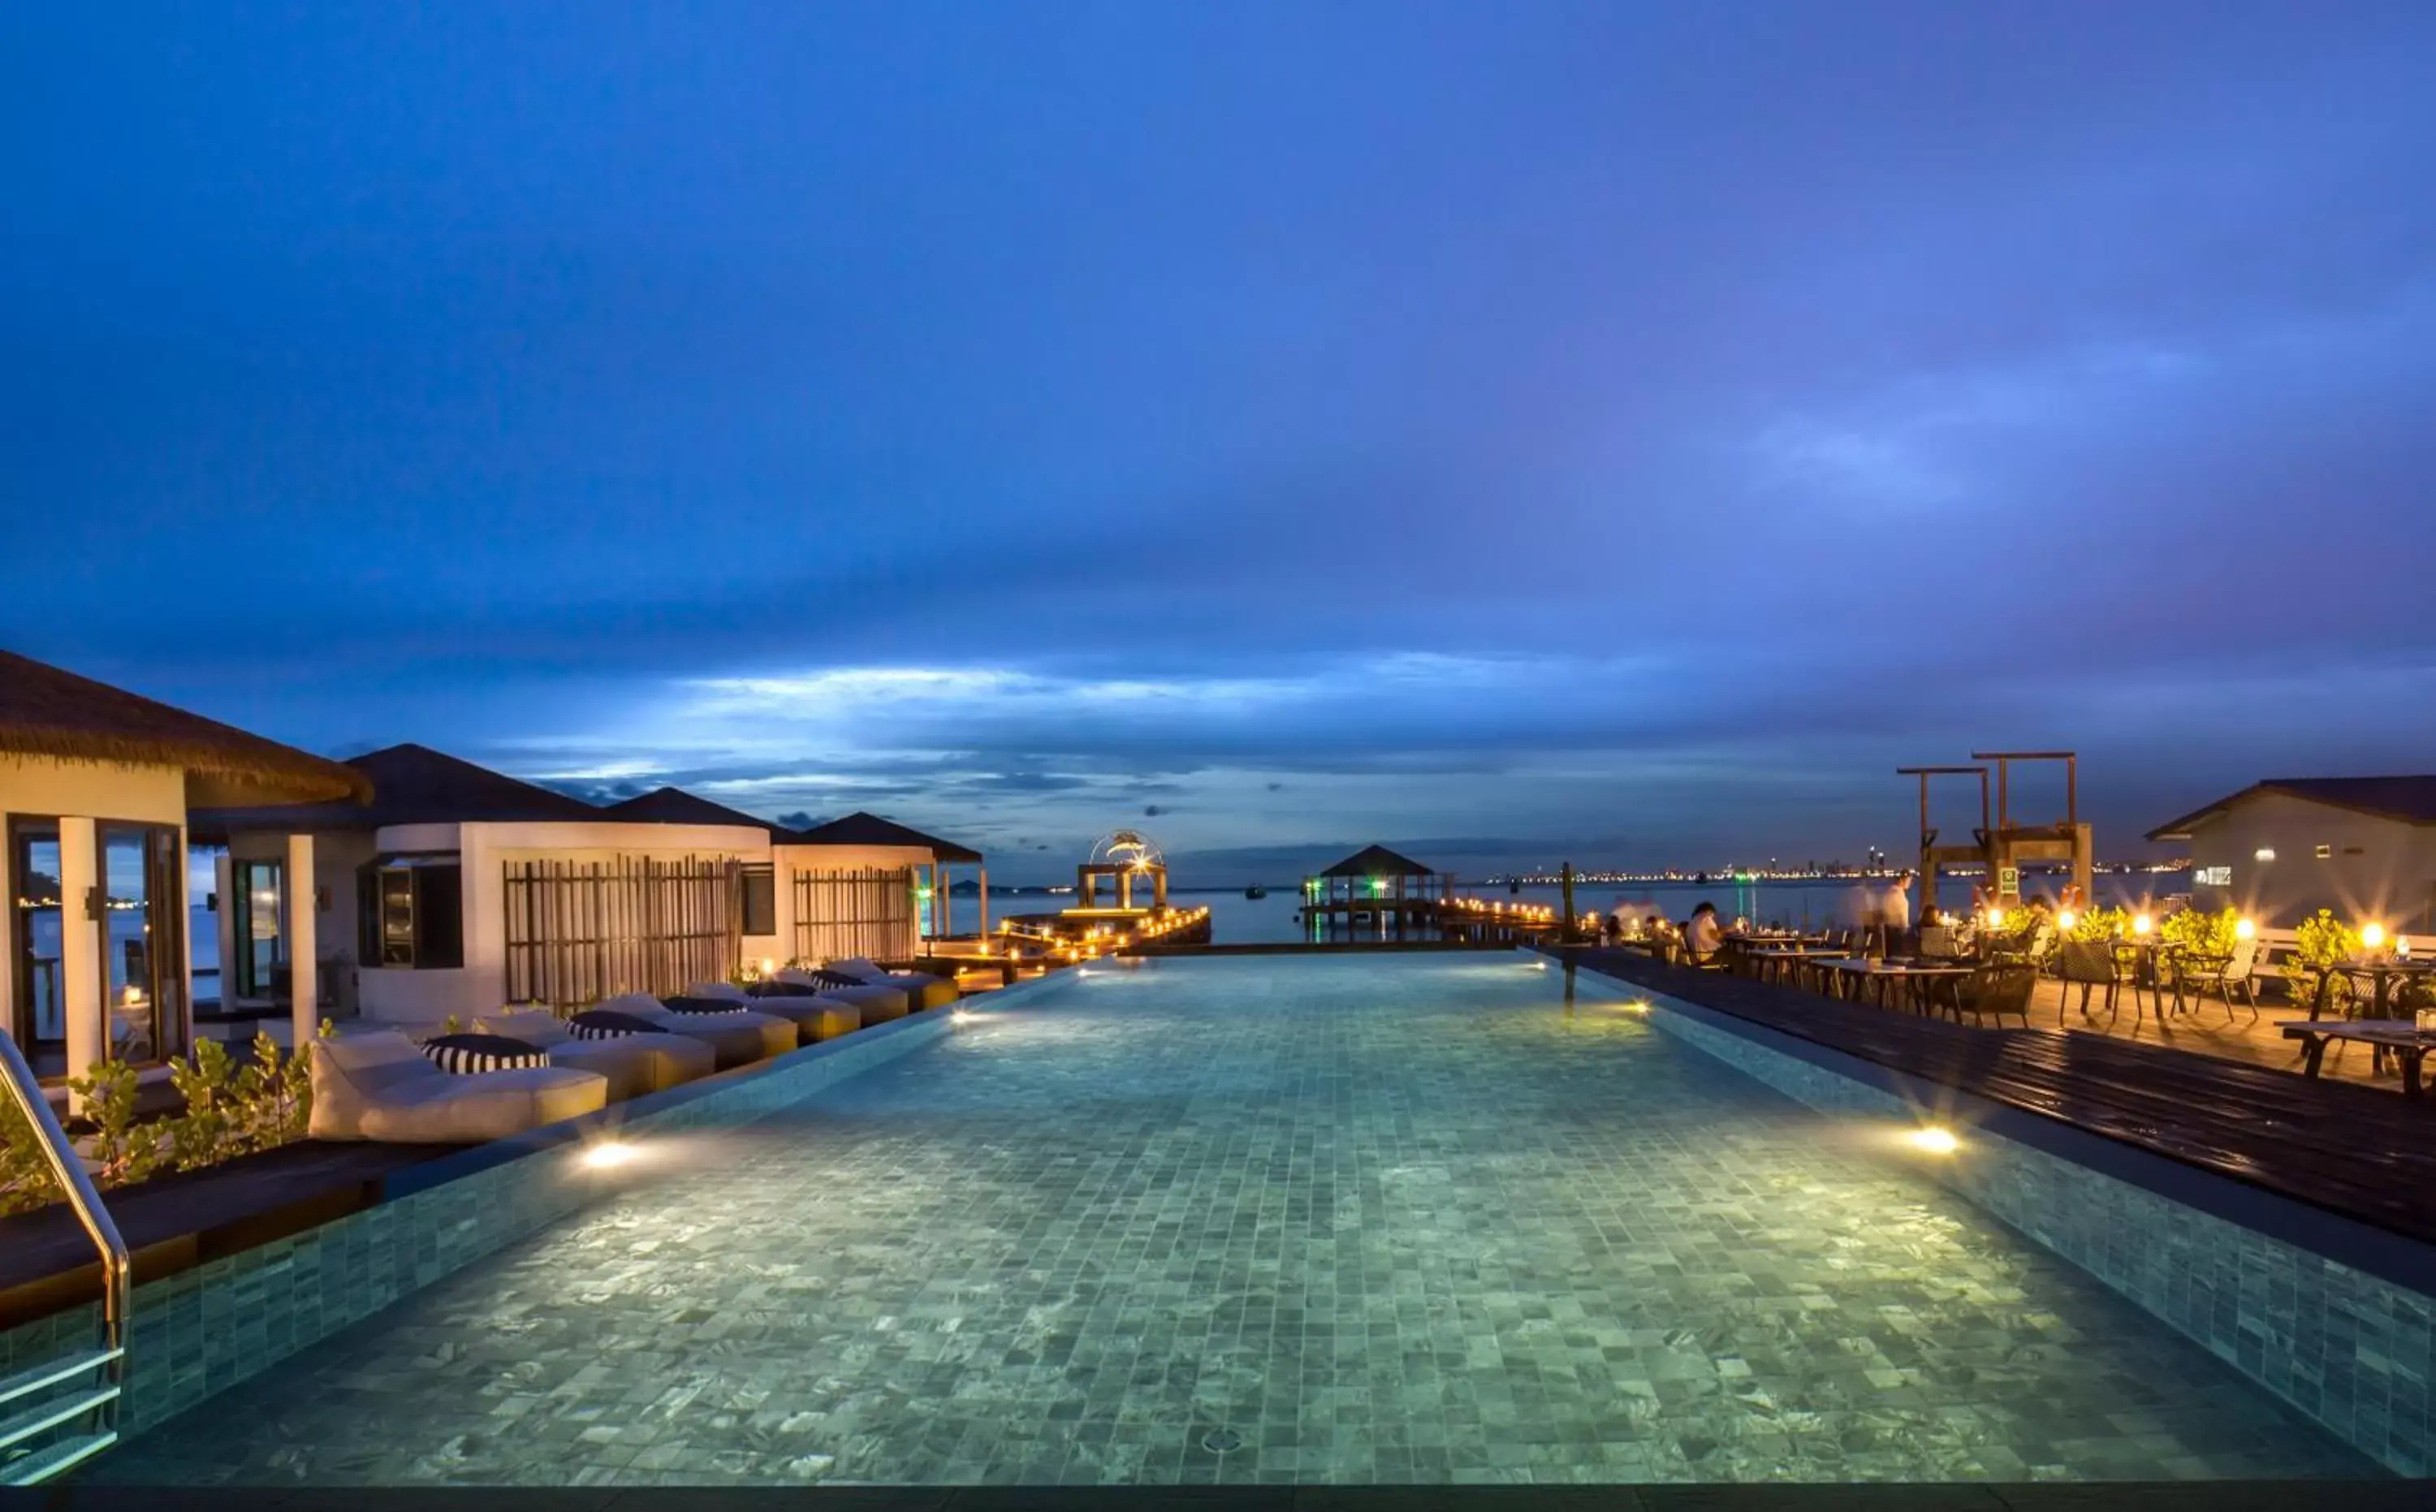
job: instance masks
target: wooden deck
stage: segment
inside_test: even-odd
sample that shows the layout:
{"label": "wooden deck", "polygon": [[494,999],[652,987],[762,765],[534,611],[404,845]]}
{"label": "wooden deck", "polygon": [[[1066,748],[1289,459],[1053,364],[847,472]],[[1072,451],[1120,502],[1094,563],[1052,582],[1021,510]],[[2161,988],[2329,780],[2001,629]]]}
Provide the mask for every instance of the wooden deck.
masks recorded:
{"label": "wooden deck", "polygon": [[2076,1028],[2078,994],[2062,1032],[2052,1027],[2057,1005],[2050,983],[2031,1014],[2032,1029],[1979,1027],[1839,1001],[1790,987],[1665,965],[1635,950],[1573,947],[1557,953],[1602,973],[1914,1076],[2073,1126],[2424,1243],[2436,1243],[2436,1101],[2414,1104],[2364,1081],[2369,1055],[2358,1050],[2337,1080],[2309,1081],[2289,1069],[2299,1057],[2264,1027],[2287,1014],[2269,1008],[2253,1030],[2244,1008],[2226,1031],[2222,1005],[2212,1001],[2195,1018],[2132,1030],[2128,1003],[2113,1033]]}

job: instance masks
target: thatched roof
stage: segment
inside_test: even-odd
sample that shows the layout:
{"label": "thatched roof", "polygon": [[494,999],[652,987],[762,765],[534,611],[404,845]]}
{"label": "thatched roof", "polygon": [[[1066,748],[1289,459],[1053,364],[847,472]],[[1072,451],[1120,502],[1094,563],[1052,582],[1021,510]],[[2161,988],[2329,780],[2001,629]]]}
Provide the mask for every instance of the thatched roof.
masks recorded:
{"label": "thatched roof", "polygon": [[887,819],[865,812],[858,812],[792,835],[793,843],[821,845],[913,847],[929,850],[936,860],[953,863],[977,863],[983,859],[980,852],[925,834]]}
{"label": "thatched roof", "polygon": [[363,829],[415,824],[550,822],[600,822],[606,816],[602,810],[578,799],[502,774],[417,744],[408,742],[356,757],[345,763],[372,784],[370,802],[207,809],[190,815],[190,831],[199,841],[222,842],[232,833],[250,830],[308,831]]}
{"label": "thatched roof", "polygon": [[1319,876],[1326,878],[1417,877],[1435,875],[1430,867],[1380,845],[1372,844],[1322,871]]}
{"label": "thatched roof", "polygon": [[758,827],[782,840],[792,840],[793,832],[779,825],[701,797],[670,785],[602,808],[602,814],[616,818],[646,823]]}
{"label": "thatched roof", "polygon": [[138,695],[7,651],[0,651],[0,754],[76,761],[180,768],[184,773],[189,806],[311,801],[370,794],[366,777],[345,766]]}

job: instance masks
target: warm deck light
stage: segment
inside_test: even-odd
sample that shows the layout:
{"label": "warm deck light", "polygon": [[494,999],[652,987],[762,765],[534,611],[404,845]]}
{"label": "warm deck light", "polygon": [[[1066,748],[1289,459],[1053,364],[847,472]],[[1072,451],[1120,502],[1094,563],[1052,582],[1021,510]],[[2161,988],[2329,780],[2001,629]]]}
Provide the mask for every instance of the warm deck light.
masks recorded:
{"label": "warm deck light", "polygon": [[2237,939],[2253,939],[2257,930],[2253,921],[2246,916],[2237,920],[2235,931]]}
{"label": "warm deck light", "polygon": [[610,1141],[592,1145],[582,1157],[588,1168],[603,1170],[612,1169],[627,1164],[635,1157],[636,1152],[632,1146],[619,1142]]}
{"label": "warm deck light", "polygon": [[1988,910],[1987,920],[1990,929],[2002,929],[2006,919],[2006,911],[2000,907],[1994,907]]}
{"label": "warm deck light", "polygon": [[1952,1132],[1941,1127],[1928,1126],[1912,1131],[1906,1138],[1915,1148],[1930,1154],[1946,1155],[1955,1153],[1958,1148],[1959,1141]]}
{"label": "warm deck light", "polygon": [[2059,930],[2067,932],[2074,929],[2078,922],[2078,915],[2069,909],[2060,912],[2057,917],[2057,924]]}
{"label": "warm deck light", "polygon": [[2261,847],[2254,851],[2253,858],[2256,861],[2264,863],[2273,861],[2276,858],[2276,853],[2272,848]]}
{"label": "warm deck light", "polygon": [[2385,932],[2380,923],[2372,921],[2361,926],[2359,932],[2360,941],[2363,947],[2372,951],[2381,948],[2385,943]]}
{"label": "warm deck light", "polygon": [[2149,914],[2142,913],[2135,916],[2132,925],[2133,933],[2138,936],[2146,936],[2153,932],[2154,923]]}

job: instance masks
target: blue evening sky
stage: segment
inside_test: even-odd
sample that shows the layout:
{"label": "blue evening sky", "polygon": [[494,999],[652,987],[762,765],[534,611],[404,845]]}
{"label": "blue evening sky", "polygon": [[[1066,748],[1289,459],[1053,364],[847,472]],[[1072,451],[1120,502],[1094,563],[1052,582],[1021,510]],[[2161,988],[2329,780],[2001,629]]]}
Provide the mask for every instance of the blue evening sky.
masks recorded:
{"label": "blue evening sky", "polygon": [[1888,769],[1998,744],[2078,747],[2102,852],[2133,853],[2138,830],[2260,775],[2436,770],[2436,4],[451,4],[10,7],[1,13],[0,642],[306,746],[341,755],[405,739],[597,793],[673,782],[766,815],[878,809],[1053,872],[1101,830],[1137,824],[1221,879],[1312,847],[1396,841],[1449,866],[1850,856],[1909,843],[1910,795]]}

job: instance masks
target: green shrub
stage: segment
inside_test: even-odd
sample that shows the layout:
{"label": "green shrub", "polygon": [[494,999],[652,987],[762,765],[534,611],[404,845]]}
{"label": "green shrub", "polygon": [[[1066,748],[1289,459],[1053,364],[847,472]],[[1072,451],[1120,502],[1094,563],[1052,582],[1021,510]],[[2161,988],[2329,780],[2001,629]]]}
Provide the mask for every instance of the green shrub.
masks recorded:
{"label": "green shrub", "polygon": [[2222,958],[2230,955],[2235,948],[2238,920],[2236,912],[2229,908],[2218,912],[2186,909],[2167,916],[2159,926],[2159,933],[2166,942],[2178,947],[2190,955],[2204,958]]}
{"label": "green shrub", "polygon": [[[138,1073],[121,1061],[103,1062],[68,1084],[94,1133],[80,1143],[96,1186],[107,1189],[136,1183],[165,1169],[195,1170],[303,1139],[310,1121],[309,1060],[304,1054],[285,1055],[267,1034],[256,1035],[252,1062],[239,1069],[219,1041],[202,1040],[190,1058],[168,1063],[169,1079],[185,1104],[178,1116],[138,1121]],[[0,1108],[0,1214],[43,1207],[60,1196],[32,1126],[11,1104]]]}
{"label": "green shrub", "polygon": [[2350,977],[2329,969],[2351,959],[2361,948],[2358,931],[2340,921],[2325,909],[2297,926],[2295,947],[2280,965],[2288,1000],[2304,1007],[2315,1002],[2322,977],[2326,979],[2327,1005],[2329,1010],[2350,1017],[2358,1011]]}
{"label": "green shrub", "polygon": [[2132,917],[2127,909],[2097,906],[2079,912],[2073,927],[2067,933],[2068,938],[2079,941],[2100,942],[2131,934]]}

